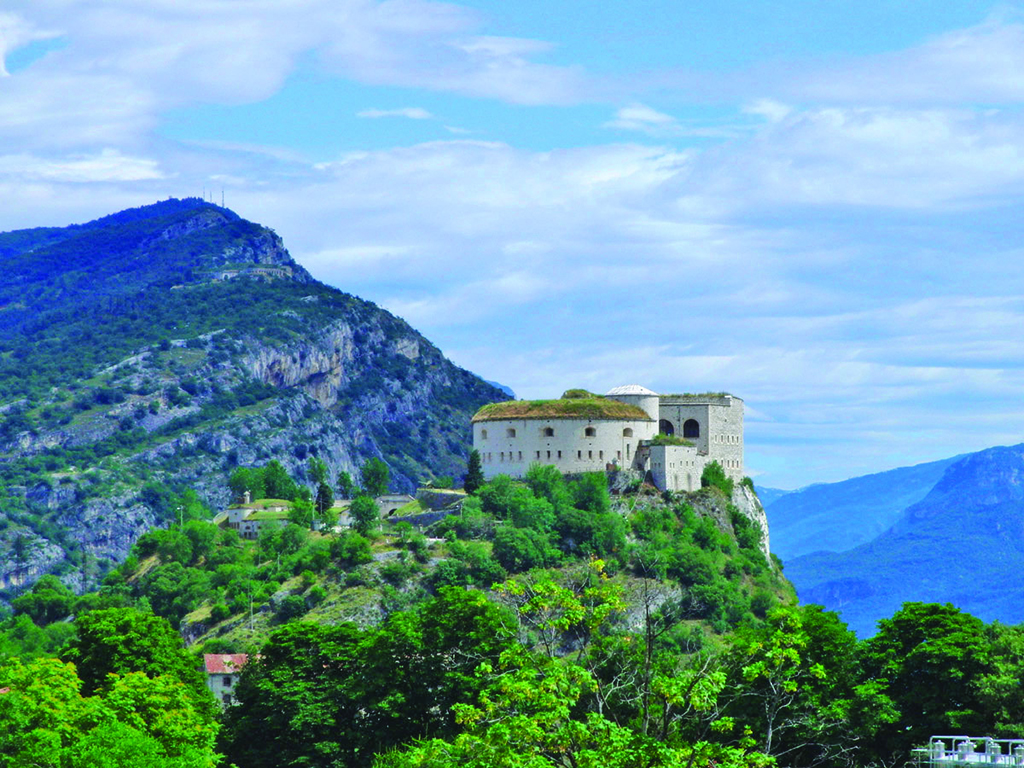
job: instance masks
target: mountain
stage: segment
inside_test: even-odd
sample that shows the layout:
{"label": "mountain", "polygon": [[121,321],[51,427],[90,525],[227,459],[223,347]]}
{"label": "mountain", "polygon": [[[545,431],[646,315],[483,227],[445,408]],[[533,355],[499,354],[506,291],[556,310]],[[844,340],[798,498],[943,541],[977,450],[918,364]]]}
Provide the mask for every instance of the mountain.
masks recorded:
{"label": "mountain", "polygon": [[[890,615],[905,601],[948,602],[986,621],[1024,623],[1024,604],[1020,599],[1024,568],[1024,444],[1011,447],[999,447],[964,456],[948,464],[939,480],[924,497],[904,509],[890,529],[870,541],[842,553],[817,552],[787,561],[784,570],[804,603],[820,603],[841,613],[844,620],[861,636],[873,634],[876,620]],[[777,536],[772,520],[773,544]]]}
{"label": "mountain", "polygon": [[793,558],[820,550],[841,552],[870,541],[893,525],[906,507],[924,498],[956,458],[944,460],[863,476],[836,483],[818,484],[773,497],[772,489],[758,490],[769,520],[773,552],[787,563]]}
{"label": "mountain", "polygon": [[797,493],[800,491],[793,491],[778,489],[755,485],[755,492],[765,508],[778,499],[789,494]]}
{"label": "mountain", "polygon": [[14,590],[53,570],[79,589],[95,584],[143,532],[174,515],[174,497],[190,487],[215,510],[229,501],[224,479],[235,466],[254,466],[276,459],[299,481],[311,485],[305,468],[310,455],[325,460],[332,480],[342,469],[356,475],[366,457],[381,457],[390,465],[393,490],[410,490],[424,477],[462,474],[470,440],[469,419],[481,404],[506,399],[503,392],[448,361],[435,346],[402,320],[368,302],[317,282],[289,254],[274,231],[199,199],[170,200],[74,226],[0,233],[0,589]]}
{"label": "mountain", "polygon": [[494,387],[500,390],[510,399],[515,399],[516,397],[515,392],[509,387],[498,382],[487,380],[484,381]]}

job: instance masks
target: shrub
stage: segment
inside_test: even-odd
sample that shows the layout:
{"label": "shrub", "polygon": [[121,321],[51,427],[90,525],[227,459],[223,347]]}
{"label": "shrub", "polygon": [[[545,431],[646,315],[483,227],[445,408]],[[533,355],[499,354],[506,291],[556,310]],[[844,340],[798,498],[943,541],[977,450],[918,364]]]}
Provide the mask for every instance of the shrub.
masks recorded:
{"label": "shrub", "polygon": [[706,465],[702,473],[701,480],[701,484],[702,488],[711,487],[718,488],[727,498],[731,498],[733,492],[734,482],[732,479],[727,477],[721,465],[718,461],[713,461]]}
{"label": "shrub", "polygon": [[551,544],[546,535],[533,529],[505,526],[498,530],[494,541],[493,554],[498,563],[509,572],[516,573],[539,567],[554,565],[559,559],[558,552]]}
{"label": "shrub", "polygon": [[282,600],[277,610],[277,617],[279,621],[283,622],[303,615],[307,609],[305,600],[300,595],[289,595]]}
{"label": "shrub", "polygon": [[223,603],[218,603],[211,607],[210,617],[212,622],[219,623],[230,617],[231,611],[227,605]]}

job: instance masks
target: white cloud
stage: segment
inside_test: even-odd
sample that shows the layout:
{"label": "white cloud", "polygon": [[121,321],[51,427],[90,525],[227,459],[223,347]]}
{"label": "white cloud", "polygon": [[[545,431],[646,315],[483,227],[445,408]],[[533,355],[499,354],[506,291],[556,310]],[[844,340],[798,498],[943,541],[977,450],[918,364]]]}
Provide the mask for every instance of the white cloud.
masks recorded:
{"label": "white cloud", "polygon": [[992,203],[996,199],[1020,194],[1024,189],[1024,122],[1016,112],[989,112],[984,114],[967,110],[920,110],[883,107],[820,107],[791,112],[768,124],[748,142],[709,153],[697,173],[706,174],[704,191],[727,206],[778,204],[870,206],[927,210]]}
{"label": "white cloud", "polygon": [[604,127],[633,131],[638,131],[654,135],[666,135],[680,132],[679,122],[674,117],[657,111],[645,105],[637,103],[618,109],[612,120],[605,123]]}
{"label": "white cloud", "polygon": [[986,104],[1024,101],[1024,23],[996,16],[979,25],[942,34],[907,50],[848,60],[831,66],[806,68],[787,72],[788,90],[792,93],[833,102],[920,104]]}
{"label": "white cloud", "polygon": [[399,117],[417,120],[425,120],[432,119],[433,115],[428,111],[424,109],[415,107],[408,107],[388,110],[376,109],[377,108],[363,110],[356,113],[356,117],[374,119],[378,118]]}
{"label": "white cloud", "polygon": [[108,148],[97,154],[75,156],[59,159],[50,159],[29,155],[14,155],[0,156],[0,177],[19,176],[29,180],[77,183],[100,182],[134,182],[165,178],[156,160],[126,156],[117,150]]}
{"label": "white cloud", "polygon": [[771,122],[779,122],[791,114],[792,109],[788,106],[772,99],[766,98],[761,98],[755,100],[744,107],[746,113],[760,116]]}
{"label": "white cloud", "polygon": [[[230,0],[139,3],[134,0],[106,0],[94,3],[68,3],[64,0],[10,0],[11,10],[0,14],[0,70],[4,53],[58,29],[68,44],[6,80],[0,96],[0,138],[16,136],[38,146],[81,147],[145,141],[165,109],[203,103],[239,104],[262,100],[277,92],[301,62],[314,61],[322,70],[369,84],[424,88],[525,104],[572,104],[588,97],[591,86],[581,69],[538,63],[533,59],[551,46],[540,41],[477,35],[482,22],[476,13],[459,6],[427,0]],[[395,115],[425,119],[418,107],[395,111]]]}
{"label": "white cloud", "polygon": [[8,12],[0,12],[0,77],[9,76],[4,62],[8,55],[14,51],[32,42],[56,37],[58,33],[41,29],[20,15]]}

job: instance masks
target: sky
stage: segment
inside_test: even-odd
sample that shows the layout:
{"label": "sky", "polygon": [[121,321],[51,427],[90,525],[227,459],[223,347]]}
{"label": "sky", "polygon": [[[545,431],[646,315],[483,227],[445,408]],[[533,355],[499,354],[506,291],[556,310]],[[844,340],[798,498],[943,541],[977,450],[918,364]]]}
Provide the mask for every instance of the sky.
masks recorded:
{"label": "sky", "polygon": [[792,489],[1024,440],[1024,247],[1024,4],[920,0],[715,0],[626,2],[355,0],[3,0],[0,4],[0,230],[79,222],[172,196],[207,196],[279,232],[293,256],[322,281],[375,302],[407,320],[463,367],[513,388],[519,397],[552,397],[573,386],[599,391],[637,382],[660,392],[730,391],[746,401],[746,470],[760,485]]}

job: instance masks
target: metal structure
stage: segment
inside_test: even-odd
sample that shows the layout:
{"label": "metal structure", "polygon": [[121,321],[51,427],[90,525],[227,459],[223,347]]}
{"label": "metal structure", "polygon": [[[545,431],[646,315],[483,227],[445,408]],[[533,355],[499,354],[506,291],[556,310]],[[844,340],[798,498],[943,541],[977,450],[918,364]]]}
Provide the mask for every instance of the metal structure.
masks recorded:
{"label": "metal structure", "polygon": [[929,747],[912,750],[913,762],[919,768],[951,768],[970,765],[1014,766],[1024,768],[1024,738],[1004,739],[958,735],[936,735],[929,738]]}

